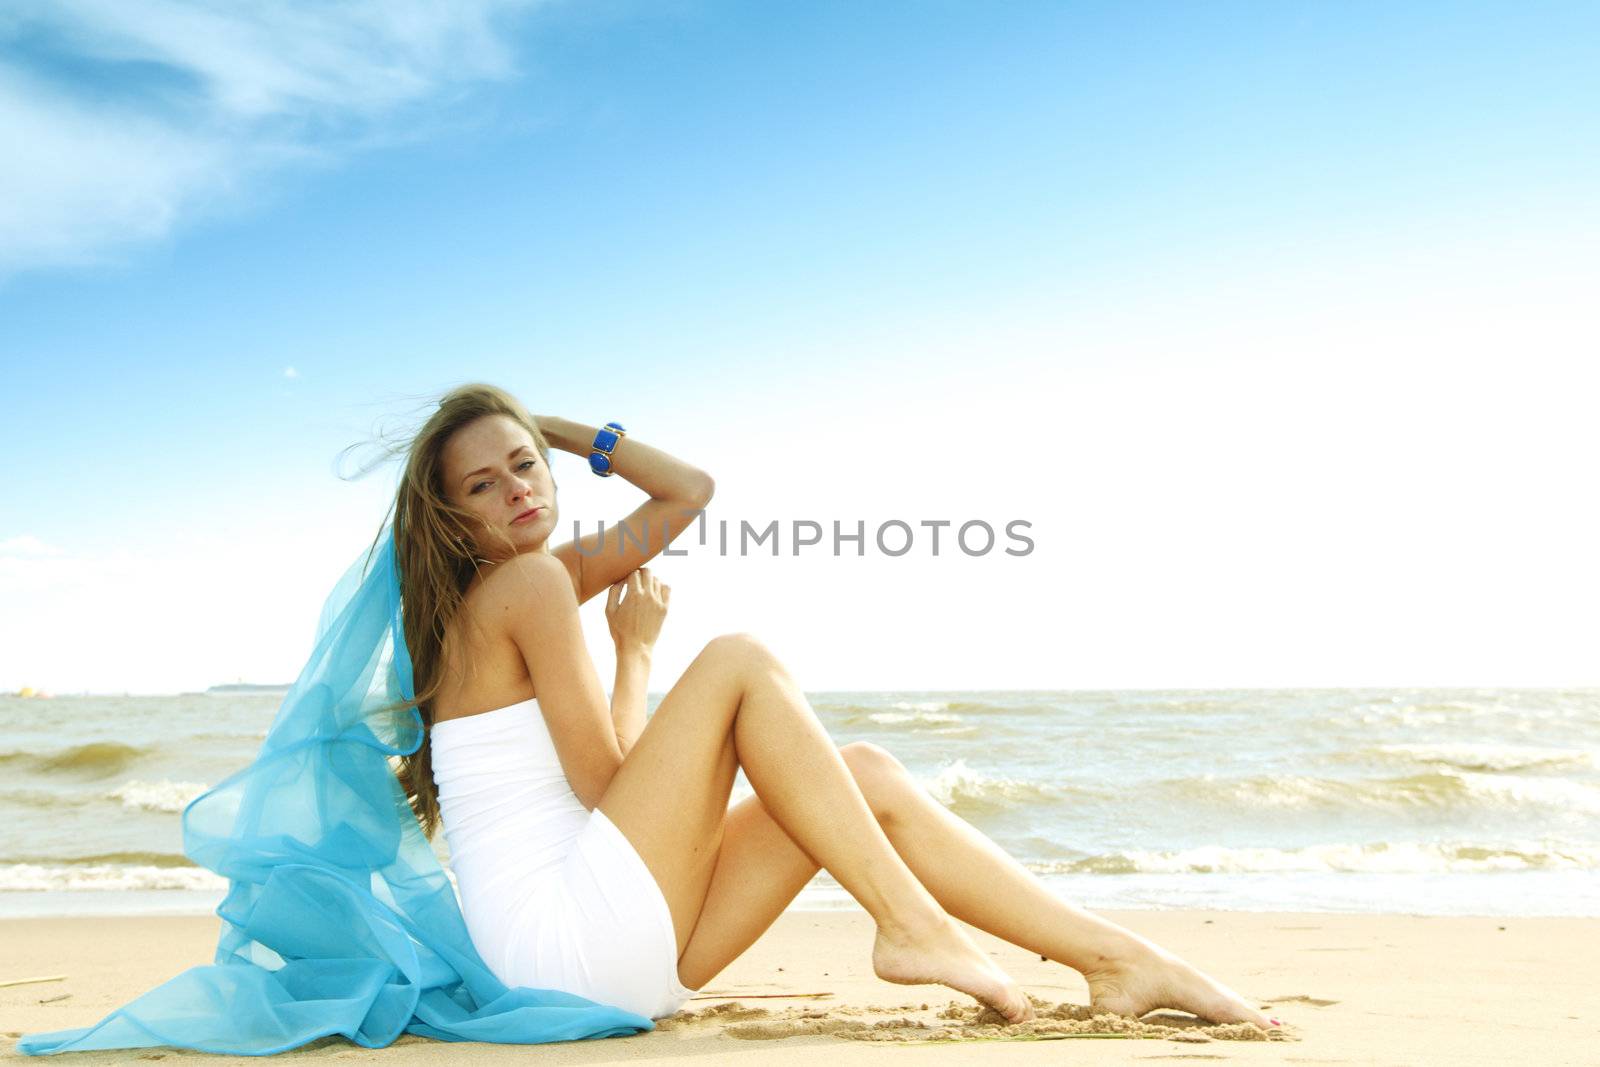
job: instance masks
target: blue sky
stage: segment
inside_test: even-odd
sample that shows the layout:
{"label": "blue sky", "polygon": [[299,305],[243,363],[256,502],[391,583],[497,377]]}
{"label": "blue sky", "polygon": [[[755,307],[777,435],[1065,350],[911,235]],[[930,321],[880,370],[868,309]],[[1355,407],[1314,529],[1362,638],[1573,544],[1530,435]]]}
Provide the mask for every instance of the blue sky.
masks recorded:
{"label": "blue sky", "polygon": [[[1597,216],[1600,14],[1592,5],[1485,4],[667,3],[283,4],[246,17],[218,4],[10,4],[0,26],[0,343],[7,411],[0,428],[0,688],[168,691],[297,672],[322,594],[384,512],[389,474],[343,483],[331,473],[335,454],[460,380],[496,381],[537,411],[598,423],[613,418],[718,476],[713,518],[1031,520],[1037,547],[1029,557],[663,560],[676,594],[652,685],[661,690],[710,635],[745,628],[765,636],[810,688],[1596,683],[1592,483]],[[562,459],[563,513],[590,523],[627,512],[639,495]],[[587,623],[605,681],[605,629],[597,609]]]}

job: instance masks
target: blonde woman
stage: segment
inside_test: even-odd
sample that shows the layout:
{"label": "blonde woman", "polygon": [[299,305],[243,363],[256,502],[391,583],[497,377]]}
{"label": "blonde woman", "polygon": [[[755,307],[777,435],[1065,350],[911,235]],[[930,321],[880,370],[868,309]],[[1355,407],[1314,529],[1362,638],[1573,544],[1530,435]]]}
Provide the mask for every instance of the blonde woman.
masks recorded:
{"label": "blonde woman", "polygon": [[[877,924],[871,962],[878,977],[901,984],[939,983],[972,996],[1014,1023],[1033,1017],[1030,999],[963,931],[956,918],[1083,973],[1095,1007],[1130,1016],[1169,1006],[1218,1022],[1270,1023],[1240,996],[1133,932],[1060,900],[996,845],[925,793],[890,753],[867,742],[835,747],[783,663],[754,636],[730,633],[709,641],[646,720],[645,698],[652,651],[671,593],[645,566],[712,498],[708,473],[632,436],[621,436],[611,451],[612,470],[650,495],[620,526],[556,546],[557,490],[548,461],[551,447],[588,458],[599,428],[556,417],[532,417],[514,397],[490,385],[467,385],[449,392],[412,442],[395,506],[394,529],[404,628],[427,738],[396,770],[426,834],[444,827],[468,931],[485,964],[507,985],[559,989],[657,1019],[670,1014],[753,944],[820,869],[826,868]],[[617,655],[610,707],[584,640],[577,609],[601,593]],[[741,766],[757,795],[729,808],[731,786]]]}

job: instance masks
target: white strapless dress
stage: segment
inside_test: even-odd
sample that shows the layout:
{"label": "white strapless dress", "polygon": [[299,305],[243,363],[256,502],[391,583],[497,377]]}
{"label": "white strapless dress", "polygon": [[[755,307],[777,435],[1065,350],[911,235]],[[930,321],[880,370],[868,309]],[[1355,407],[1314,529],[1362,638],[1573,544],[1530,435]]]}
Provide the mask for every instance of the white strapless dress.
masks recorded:
{"label": "white strapless dress", "polygon": [[535,697],[507,707],[437,723],[431,729],[432,771],[464,920],[481,959],[506,986],[561,990],[655,1019],[675,1013],[694,992],[679,982],[675,933],[669,907],[648,867],[622,832],[598,809],[586,810],[570,787]]}

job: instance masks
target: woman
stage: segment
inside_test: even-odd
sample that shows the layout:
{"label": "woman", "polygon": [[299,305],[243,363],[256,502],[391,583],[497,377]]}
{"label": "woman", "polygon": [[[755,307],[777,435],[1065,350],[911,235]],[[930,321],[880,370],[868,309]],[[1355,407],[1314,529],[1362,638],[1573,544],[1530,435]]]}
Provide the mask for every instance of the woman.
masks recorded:
{"label": "woman", "polygon": [[[822,866],[869,912],[877,926],[871,961],[878,977],[900,984],[938,983],[969,994],[1015,1023],[1034,1016],[1028,996],[965,935],[956,918],[1083,973],[1095,1008],[1136,1017],[1161,1006],[1182,1009],[1214,1022],[1270,1023],[1240,996],[1133,932],[1060,900],[987,838],[935,801],[885,749],[865,742],[835,747],[782,662],[753,636],[732,633],[710,640],[645,721],[649,660],[671,593],[645,566],[710,501],[710,475],[631,436],[615,441],[610,467],[651,496],[619,526],[552,547],[559,514],[548,449],[589,456],[598,429],[552,416],[533,417],[506,392],[480,383],[449,392],[413,441],[396,502],[394,532],[405,632],[428,739],[396,769],[409,801],[429,836],[443,822],[471,939],[486,963],[506,984],[560,989],[655,1018],[670,1014],[755,942]],[[602,591],[618,657],[610,711],[581,632],[577,608]],[[729,809],[731,786],[741,766],[757,794]]]}

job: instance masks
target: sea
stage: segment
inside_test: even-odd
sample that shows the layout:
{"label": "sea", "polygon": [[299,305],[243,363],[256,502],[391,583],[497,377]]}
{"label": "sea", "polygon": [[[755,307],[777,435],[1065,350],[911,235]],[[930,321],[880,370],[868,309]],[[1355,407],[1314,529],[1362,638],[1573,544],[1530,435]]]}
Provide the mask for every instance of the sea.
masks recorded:
{"label": "sea", "polygon": [[[871,740],[895,754],[928,794],[997,842],[1061,898],[1091,909],[1203,909],[1507,916],[1600,916],[1600,689],[1256,689],[1135,691],[814,692],[806,695],[834,741]],[[0,916],[211,913],[222,900],[227,881],[192,863],[182,850],[180,813],[192,799],[254,759],[285,692],[267,690],[144,696],[0,697]],[[837,881],[822,871],[792,905],[799,910],[856,907]],[[448,848],[442,831],[433,847],[448,872]],[[731,800],[753,793],[741,772]]]}

